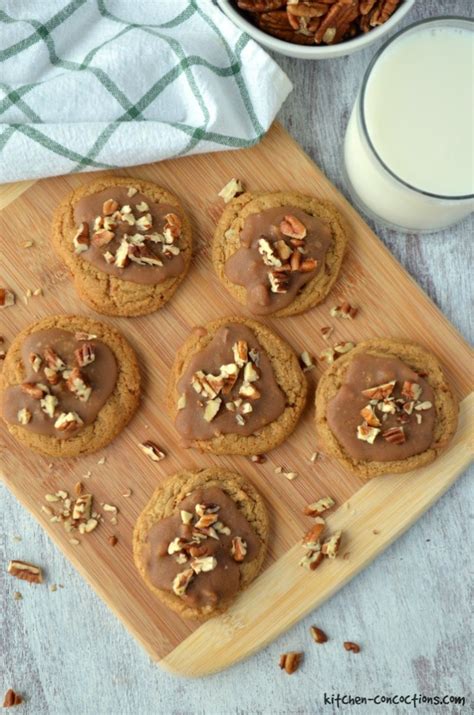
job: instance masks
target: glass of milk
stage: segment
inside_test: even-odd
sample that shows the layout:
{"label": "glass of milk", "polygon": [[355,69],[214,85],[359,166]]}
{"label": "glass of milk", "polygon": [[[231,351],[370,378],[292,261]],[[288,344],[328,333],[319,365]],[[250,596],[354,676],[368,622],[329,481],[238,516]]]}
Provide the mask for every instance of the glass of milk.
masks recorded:
{"label": "glass of milk", "polygon": [[466,217],[474,208],[474,20],[455,17],[425,19],[404,29],[391,38],[378,52],[369,65],[349,121],[344,144],[344,161],[347,185],[354,202],[361,210],[374,219],[399,230],[410,232],[432,232],[446,227]]}

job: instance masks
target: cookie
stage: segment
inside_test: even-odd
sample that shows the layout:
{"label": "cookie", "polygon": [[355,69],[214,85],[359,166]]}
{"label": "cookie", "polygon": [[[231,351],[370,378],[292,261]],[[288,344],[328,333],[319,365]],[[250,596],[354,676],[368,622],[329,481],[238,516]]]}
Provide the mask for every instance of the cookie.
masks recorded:
{"label": "cookie", "polygon": [[171,373],[167,397],[168,408],[185,446],[190,446],[217,454],[237,454],[246,455],[259,454],[274,448],[288,437],[294,429],[305,405],[307,390],[307,382],[295,354],[288,344],[267,327],[255,321],[236,317],[231,317],[218,320],[194,331],[178,352]]}
{"label": "cookie", "polygon": [[380,338],[365,341],[339,359],[321,376],[316,393],[316,430],[321,447],[326,453],[335,457],[348,469],[366,480],[387,473],[403,473],[431,463],[448,444],[455,433],[458,417],[458,405],[437,358],[423,347],[411,341],[393,338]]}
{"label": "cookie", "polygon": [[232,200],[225,209],[215,231],[212,256],[214,268],[220,280],[229,292],[254,315],[269,315],[280,317],[298,314],[308,310],[324,300],[337,280],[346,248],[347,237],[341,216],[331,203],[293,192],[245,193]]}
{"label": "cookie", "polygon": [[13,341],[7,353],[0,378],[0,409],[8,430],[19,443],[44,455],[55,457],[74,457],[94,452],[110,443],[127,424],[138,407],[140,391],[140,375],[135,353],[123,336],[111,326],[82,316],[61,315],[47,317],[27,327]]}
{"label": "cookie", "polygon": [[146,584],[166,605],[186,618],[205,620],[226,610],[240,591],[244,590],[260,572],[265,556],[269,531],[267,512],[262,498],[253,486],[238,474],[215,468],[209,468],[196,471],[184,471],[172,477],[157,489],[138,519],[133,533],[133,551],[135,563]]}
{"label": "cookie", "polygon": [[192,255],[192,239],[190,223],[176,196],[151,182],[114,176],[102,178],[75,190],[62,201],[55,213],[52,232],[53,245],[73,276],[75,287],[81,299],[97,312],[108,315],[129,316],[144,315],[155,311],[167,303],[187,274]]}

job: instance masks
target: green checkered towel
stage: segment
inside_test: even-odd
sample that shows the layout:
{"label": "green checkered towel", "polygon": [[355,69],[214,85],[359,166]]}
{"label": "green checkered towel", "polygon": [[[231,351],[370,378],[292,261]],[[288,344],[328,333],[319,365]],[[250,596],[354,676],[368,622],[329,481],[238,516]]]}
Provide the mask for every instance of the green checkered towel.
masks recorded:
{"label": "green checkered towel", "polygon": [[141,164],[179,155],[250,146],[261,139],[292,87],[288,78],[261,48],[236,28],[210,0],[1,0],[0,13],[0,182]]}

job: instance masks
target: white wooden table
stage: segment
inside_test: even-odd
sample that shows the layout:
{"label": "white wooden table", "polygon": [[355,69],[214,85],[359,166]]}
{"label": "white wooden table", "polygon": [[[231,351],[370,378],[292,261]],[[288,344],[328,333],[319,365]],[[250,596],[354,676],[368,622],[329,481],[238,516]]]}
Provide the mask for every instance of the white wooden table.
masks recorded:
{"label": "white wooden table", "polygon": [[[18,712],[27,714],[172,715],[238,715],[338,712],[336,705],[324,704],[324,693],[371,697],[378,695],[464,695],[469,703],[472,647],[469,635],[469,501],[473,496],[472,482],[465,474],[437,505],[383,555],[325,605],[259,654],[228,671],[201,681],[180,680],[159,669],[61,555],[38,525],[4,488],[0,488],[0,572],[2,603],[0,614],[0,693],[12,686],[28,699]],[[377,46],[364,52],[334,60],[310,63],[276,57],[296,86],[279,119],[338,187],[344,191],[341,170],[341,146],[346,124],[363,71]],[[403,236],[375,225],[376,232],[467,339],[473,334],[470,313],[470,275],[469,244],[473,234],[473,221],[469,220],[451,229],[431,236]],[[29,587],[5,575],[7,560],[13,556],[46,565],[49,582],[65,585],[53,593],[46,587]],[[404,23],[439,14],[472,15],[472,0],[419,0]],[[279,654],[290,649],[305,650],[305,662],[299,673],[289,678],[277,668]],[[412,712],[412,706],[342,705],[339,712],[367,715]],[[312,623],[326,630],[331,640],[322,647],[312,643],[307,632]],[[462,712],[458,706],[418,706],[419,713]],[[344,640],[359,641],[363,651],[357,655],[346,653],[341,646]],[[23,592],[23,601],[13,600],[15,590]]]}

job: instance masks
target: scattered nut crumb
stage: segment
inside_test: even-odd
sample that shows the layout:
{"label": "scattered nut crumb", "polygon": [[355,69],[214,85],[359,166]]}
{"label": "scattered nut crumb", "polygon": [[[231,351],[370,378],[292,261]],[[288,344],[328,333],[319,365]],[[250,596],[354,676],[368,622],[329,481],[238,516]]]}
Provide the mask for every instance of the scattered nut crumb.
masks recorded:
{"label": "scattered nut crumb", "polygon": [[131,497],[133,493],[131,489],[129,487],[126,492],[122,494],[122,497],[127,498]]}
{"label": "scattered nut crumb", "polygon": [[244,192],[244,187],[240,180],[233,177],[221,190],[217,195],[222,198],[226,204],[230,202],[235,196]]}
{"label": "scattered nut crumb", "polygon": [[318,458],[318,452],[313,452],[309,460],[311,463],[315,463]]}
{"label": "scattered nut crumb", "polygon": [[323,326],[320,330],[320,331],[322,335],[323,339],[327,341],[334,330],[334,328],[330,326]]}
{"label": "scattered nut crumb", "polygon": [[374,535],[378,535],[380,532],[379,530],[375,529],[373,529],[372,532]]}
{"label": "scattered nut crumb", "polygon": [[79,540],[75,538],[70,538],[69,541],[70,544],[75,545],[80,545],[80,540]]}
{"label": "scattered nut crumb", "polygon": [[20,705],[23,701],[22,696],[14,691],[10,687],[5,694],[2,708],[8,708]]}
{"label": "scattered nut crumb", "polygon": [[25,248],[30,248],[34,245],[34,241],[32,240],[27,240],[22,243],[22,247]]}
{"label": "scattered nut crumb", "polygon": [[112,547],[116,545],[118,542],[118,540],[116,536],[114,535],[109,535],[107,541],[108,539],[108,542]]}
{"label": "scattered nut crumb", "polygon": [[343,644],[346,651],[350,651],[355,653],[359,653],[361,649],[359,645],[353,642],[348,641]]}
{"label": "scattered nut crumb", "polygon": [[346,319],[354,319],[358,312],[358,308],[353,306],[345,300],[341,305],[335,306],[331,308],[330,313],[331,317],[341,318]]}
{"label": "scattered nut crumb", "polygon": [[149,457],[153,461],[158,462],[164,459],[167,455],[153,442],[148,440],[143,443],[140,443],[139,446],[143,453]]}
{"label": "scattered nut crumb", "polygon": [[79,496],[83,493],[84,487],[82,483],[82,482],[79,481],[75,484],[74,489],[75,493],[78,497]]}
{"label": "scattered nut crumb", "polygon": [[285,670],[286,673],[291,675],[298,669],[301,662],[303,658],[303,652],[289,652],[281,655],[279,661],[279,667]]}
{"label": "scattered nut crumb", "polygon": [[251,455],[250,460],[254,463],[258,464],[262,464],[267,461],[267,457],[263,454],[261,454]]}
{"label": "scattered nut crumb", "polygon": [[328,641],[328,638],[325,632],[321,629],[315,626],[311,626],[310,628],[310,632],[312,637],[315,642],[320,644],[324,643]]}
{"label": "scattered nut crumb", "polygon": [[16,590],[13,594],[14,601],[15,600],[22,600],[22,598],[23,598],[21,593],[17,591]]}
{"label": "scattered nut crumb", "polygon": [[12,306],[15,302],[15,294],[10,290],[6,288],[0,288],[0,308],[4,308]]}
{"label": "scattered nut crumb", "polygon": [[52,592],[56,592],[57,590],[57,585],[53,583],[53,584],[50,585],[49,590]]}
{"label": "scattered nut crumb", "polygon": [[102,465],[105,464],[106,460],[106,459],[105,455],[104,457],[100,458],[97,463],[98,465]]}
{"label": "scattered nut crumb", "polygon": [[311,370],[315,367],[312,356],[306,351],[303,351],[300,355],[300,362],[302,366],[303,370],[303,372],[307,372]]}
{"label": "scattered nut crumb", "polygon": [[12,538],[13,541],[16,542],[20,542],[22,541],[22,537],[18,535],[14,535]]}

